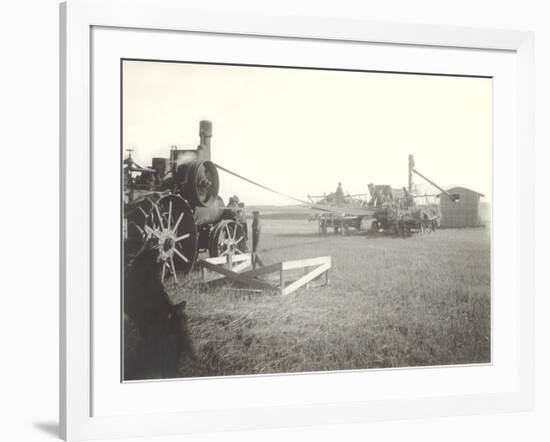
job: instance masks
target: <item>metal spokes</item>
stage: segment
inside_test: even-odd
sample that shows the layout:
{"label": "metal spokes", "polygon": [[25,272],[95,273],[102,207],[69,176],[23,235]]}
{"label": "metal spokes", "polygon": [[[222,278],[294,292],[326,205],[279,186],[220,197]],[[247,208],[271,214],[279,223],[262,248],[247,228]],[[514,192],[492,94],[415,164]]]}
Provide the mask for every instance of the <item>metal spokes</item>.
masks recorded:
{"label": "metal spokes", "polygon": [[166,195],[158,200],[150,212],[145,229],[146,234],[157,242],[154,247],[158,252],[158,259],[161,263],[161,279],[164,283],[170,275],[178,282],[178,272],[189,273],[195,261],[197,252],[197,234],[196,227],[190,207],[182,198],[176,195]]}
{"label": "metal spokes", "polygon": [[246,249],[245,233],[243,229],[242,225],[232,220],[223,220],[216,226],[210,239],[209,252],[210,256],[224,256],[244,253]]}

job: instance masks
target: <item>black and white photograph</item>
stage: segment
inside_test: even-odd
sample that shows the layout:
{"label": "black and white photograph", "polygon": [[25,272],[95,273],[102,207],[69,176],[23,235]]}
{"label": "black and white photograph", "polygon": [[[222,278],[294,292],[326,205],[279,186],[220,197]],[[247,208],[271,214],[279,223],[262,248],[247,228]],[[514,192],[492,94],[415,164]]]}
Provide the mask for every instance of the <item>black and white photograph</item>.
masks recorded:
{"label": "black and white photograph", "polygon": [[124,312],[121,322],[123,381],[158,379],[335,372],[341,371],[488,364],[492,362],[491,217],[492,185],[493,81],[491,77],[276,66],[240,65],[165,60],[122,59],[121,64],[121,192],[122,302]]}
{"label": "black and white photograph", "polygon": [[2,136],[4,201],[2,259],[2,441],[252,442],[362,442],[368,439],[386,442],[547,441],[550,409],[549,295],[550,234],[548,194],[550,89],[550,23],[545,1],[391,1],[387,2],[295,0],[31,0],[2,3]]}

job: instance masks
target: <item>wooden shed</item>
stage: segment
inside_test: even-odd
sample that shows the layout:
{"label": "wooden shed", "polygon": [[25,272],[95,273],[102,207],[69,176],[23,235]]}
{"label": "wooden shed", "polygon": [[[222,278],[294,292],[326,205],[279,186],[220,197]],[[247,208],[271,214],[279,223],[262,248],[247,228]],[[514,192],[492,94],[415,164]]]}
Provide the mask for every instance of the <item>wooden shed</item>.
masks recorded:
{"label": "wooden shed", "polygon": [[483,194],[463,187],[454,187],[446,190],[454,198],[456,202],[451,201],[445,194],[439,194],[440,201],[441,223],[441,227],[453,228],[474,227],[478,227],[482,225],[480,214],[480,198],[484,196]]}

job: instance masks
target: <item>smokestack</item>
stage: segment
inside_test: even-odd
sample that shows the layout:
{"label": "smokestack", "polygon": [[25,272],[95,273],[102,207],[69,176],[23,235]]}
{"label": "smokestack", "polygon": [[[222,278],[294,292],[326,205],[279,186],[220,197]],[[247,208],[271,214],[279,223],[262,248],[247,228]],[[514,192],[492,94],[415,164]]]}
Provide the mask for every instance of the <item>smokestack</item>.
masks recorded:
{"label": "smokestack", "polygon": [[201,120],[199,129],[200,143],[198,149],[200,153],[199,155],[202,159],[207,160],[211,160],[211,151],[210,151],[212,132],[212,123],[207,120]]}
{"label": "smokestack", "polygon": [[413,192],[413,171],[415,166],[414,159],[413,155],[409,155],[408,160],[408,190],[411,195]]}

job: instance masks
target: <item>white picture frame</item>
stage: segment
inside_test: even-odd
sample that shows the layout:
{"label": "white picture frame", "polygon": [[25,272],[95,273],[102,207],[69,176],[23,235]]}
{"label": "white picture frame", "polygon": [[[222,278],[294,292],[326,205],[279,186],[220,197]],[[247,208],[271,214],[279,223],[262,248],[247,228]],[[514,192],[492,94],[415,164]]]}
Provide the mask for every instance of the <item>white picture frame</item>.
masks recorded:
{"label": "white picture frame", "polygon": [[[70,0],[60,5],[61,37],[60,220],[61,224],[60,245],[60,435],[67,440],[162,435],[184,433],[359,422],[374,420],[441,416],[530,410],[533,406],[533,299],[534,295],[533,260],[534,241],[533,226],[534,202],[533,161],[533,36],[531,32],[459,28],[443,26],[369,22],[308,17],[256,15],[221,11],[217,13],[186,9],[175,1]],[[139,414],[125,413],[94,415],[92,385],[101,381],[93,371],[92,355],[93,299],[91,262],[92,198],[95,183],[91,179],[92,136],[91,105],[94,92],[91,85],[92,29],[100,27],[143,31],[152,30],[179,31],[196,34],[244,36],[266,36],[283,39],[325,41],[336,43],[399,45],[423,48],[449,48],[488,51],[505,51],[515,56],[516,74],[515,136],[513,154],[515,180],[511,184],[511,218],[515,221],[510,240],[515,259],[513,268],[516,284],[508,289],[515,302],[514,386],[500,391],[425,397],[421,394],[409,398],[372,400],[366,392],[363,400],[314,403],[296,397],[292,405],[270,405],[242,408],[205,409]],[[399,376],[408,377],[407,370],[400,370]]]}

